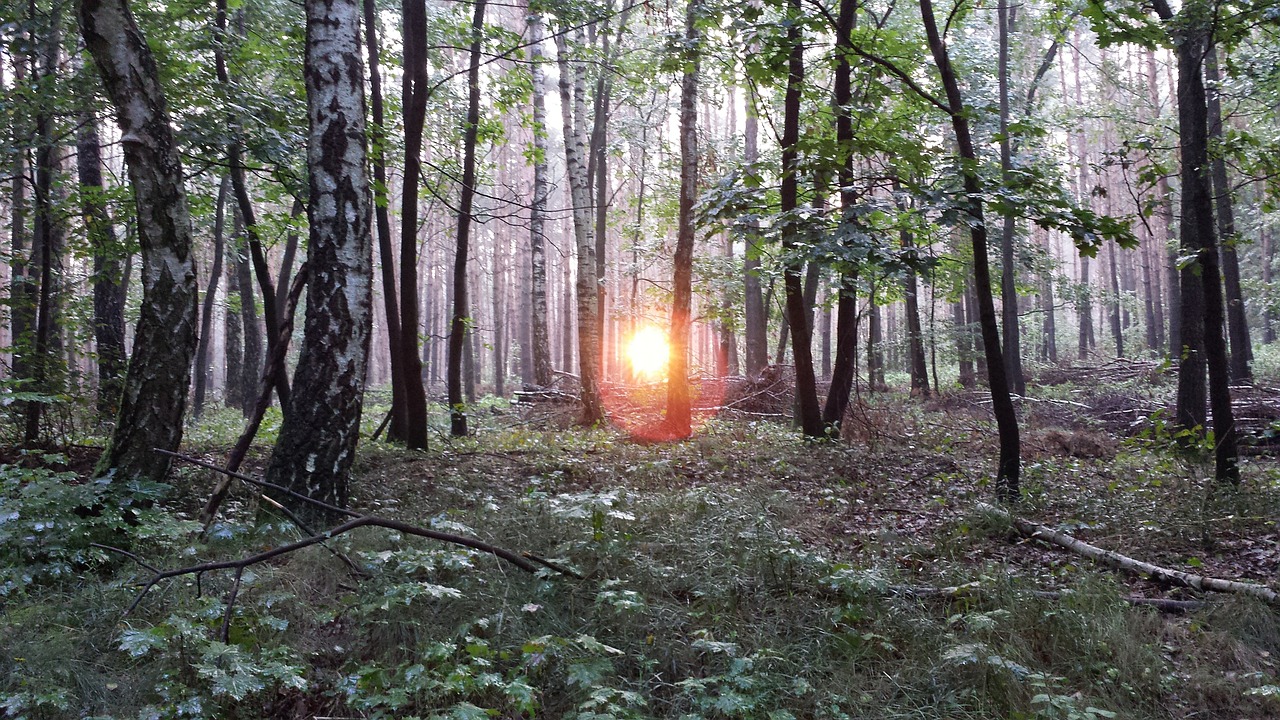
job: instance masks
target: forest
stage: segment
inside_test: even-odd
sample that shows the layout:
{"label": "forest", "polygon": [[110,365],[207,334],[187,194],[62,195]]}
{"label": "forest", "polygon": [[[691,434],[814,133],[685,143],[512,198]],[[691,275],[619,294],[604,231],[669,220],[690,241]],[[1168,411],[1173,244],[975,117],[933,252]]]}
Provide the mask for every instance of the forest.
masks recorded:
{"label": "forest", "polygon": [[1280,218],[1280,4],[1271,0],[748,0],[0,0],[0,410],[0,718],[216,718],[935,719],[1267,718],[1280,716],[1280,289],[1273,277]]}

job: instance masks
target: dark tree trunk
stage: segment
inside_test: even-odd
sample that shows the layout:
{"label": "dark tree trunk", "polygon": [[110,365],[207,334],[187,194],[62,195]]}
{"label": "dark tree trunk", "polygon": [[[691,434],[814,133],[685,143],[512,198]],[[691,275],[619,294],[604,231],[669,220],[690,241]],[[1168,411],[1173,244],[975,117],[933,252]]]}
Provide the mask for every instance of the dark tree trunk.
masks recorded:
{"label": "dark tree trunk", "polygon": [[211,380],[212,368],[209,359],[209,352],[211,344],[213,312],[219,283],[223,267],[226,204],[230,189],[230,177],[224,176],[220,184],[215,210],[213,262],[201,309],[200,326],[194,371],[193,416],[198,419],[202,416],[207,388]]}
{"label": "dark tree trunk", "polygon": [[125,299],[123,291],[121,252],[105,202],[106,189],[102,172],[101,150],[97,120],[91,110],[86,110],[77,142],[77,166],[81,195],[81,206],[94,263],[93,280],[94,328],[99,378],[97,404],[99,415],[105,418],[114,417],[117,410],[126,363],[124,313]]}
{"label": "dark tree trunk", "polygon": [[144,263],[142,310],[121,398],[121,407],[109,449],[104,454],[97,470],[101,475],[113,470],[119,478],[143,477],[155,481],[164,480],[171,462],[168,456],[153,452],[154,447],[176,452],[182,436],[183,419],[196,339],[196,273],[191,251],[191,229],[178,150],[174,140],[155,61],[124,0],[80,0],[80,27],[86,43],[98,66],[121,128],[123,148],[137,208],[137,224]]}
{"label": "dark tree trunk", "polygon": [[[28,361],[31,384],[25,389],[50,396],[61,391],[65,373],[57,338],[59,332],[61,267],[65,238],[63,224],[54,196],[56,176],[60,173],[62,153],[55,136],[54,121],[48,100],[39,101],[35,121],[36,150],[32,247],[30,263],[27,267],[28,282],[35,280],[37,285],[34,336]],[[55,5],[47,20],[40,42],[37,84],[50,88],[56,87],[61,36],[61,5]],[[33,401],[25,404],[25,444],[33,444],[39,437],[46,402]]]}
{"label": "dark tree trunk", "polygon": [[1088,356],[1094,344],[1092,294],[1092,287],[1090,281],[1090,260],[1086,257],[1081,257],[1079,291],[1077,306],[1079,333],[1078,334],[1078,358],[1084,361]]}
{"label": "dark tree trunk", "polygon": [[1043,319],[1043,344],[1042,359],[1048,362],[1058,363],[1058,355],[1056,331],[1056,313],[1054,287],[1054,269],[1057,261],[1053,261],[1051,236],[1046,229],[1044,237],[1046,253],[1049,257],[1050,261],[1041,278]]}
{"label": "dark tree trunk", "polygon": [[[912,394],[929,398],[930,389],[919,309],[917,273],[914,266],[909,266],[903,279],[910,375]],[[903,248],[909,249],[914,247],[914,237],[909,231],[903,230],[900,234],[900,241]]]}
{"label": "dark tree trunk", "polygon": [[882,392],[887,390],[884,375],[884,358],[882,350],[883,332],[881,311],[876,302],[878,279],[873,276],[870,280],[868,315],[867,362],[867,372],[868,388],[870,392]]}
{"label": "dark tree trunk", "polygon": [[1110,277],[1111,297],[1109,301],[1110,310],[1109,315],[1110,325],[1116,356],[1121,358],[1125,357],[1123,327],[1121,316],[1121,288],[1117,268],[1117,248],[1113,243],[1108,249]]}
{"label": "dark tree trunk", "polygon": [[[1177,420],[1188,428],[1204,425],[1205,364],[1209,372],[1209,394],[1212,407],[1217,479],[1239,482],[1237,438],[1229,392],[1229,366],[1225,335],[1225,316],[1212,208],[1208,150],[1208,113],[1201,63],[1209,48],[1210,32],[1199,18],[1209,12],[1199,1],[1183,7],[1180,14],[1189,16],[1179,29],[1176,47],[1178,74],[1178,102],[1182,189],[1181,252],[1195,258],[1182,273],[1182,319],[1183,358],[1178,371]],[[1155,0],[1154,6],[1164,20],[1174,19],[1166,0]],[[1193,285],[1200,292],[1191,293]]]}
{"label": "dark tree trunk", "polygon": [[[743,266],[744,288],[744,312],[745,370],[748,377],[756,377],[768,363],[767,314],[763,298],[759,274],[760,266],[760,241],[757,222],[753,222],[747,231]],[[753,95],[747,100],[744,124],[744,161],[748,168],[753,168],[758,159],[758,122]]]}
{"label": "dark tree trunk", "polygon": [[[403,0],[402,7],[405,29],[402,93],[405,149],[405,165],[402,190],[399,304],[400,362],[404,385],[404,423],[401,439],[410,450],[427,448],[427,408],[418,338],[421,327],[418,270],[418,195],[423,133],[429,84],[426,51],[427,26],[425,0]],[[471,174],[469,180],[464,166],[462,209],[459,224],[459,257],[465,262],[467,229],[462,223],[470,221],[470,194],[474,180],[474,140],[479,108],[468,111],[467,152],[471,153]],[[455,301],[461,298],[462,317],[466,316],[467,295],[465,286],[456,290]],[[472,84],[470,107],[476,107],[473,73],[469,77]],[[484,1],[477,4],[477,22],[483,19]]]}
{"label": "dark tree trunk", "polygon": [[[247,417],[252,411],[257,385],[262,376],[264,349],[262,329],[258,321],[256,299],[253,290],[253,278],[249,260],[244,252],[246,248],[241,244],[235,255],[234,271],[237,276],[237,285],[239,292],[239,305],[243,335],[243,355],[241,380],[243,387],[241,394],[242,402],[239,407]],[[243,243],[244,237],[241,233],[243,228],[237,215],[236,224],[236,235]]]}
{"label": "dark tree trunk", "polygon": [[541,45],[543,37],[542,16],[534,14],[529,17],[530,55],[533,82],[532,95],[533,117],[534,175],[533,194],[530,215],[530,246],[531,268],[530,296],[531,316],[531,348],[521,351],[531,353],[534,381],[538,386],[547,387],[552,383],[552,367],[549,336],[547,298],[546,236],[545,232],[547,199],[549,193],[547,160],[548,156],[545,99],[545,78]]}
{"label": "dark tree trunk", "polygon": [[[1227,327],[1230,342],[1229,370],[1231,379],[1237,382],[1248,383],[1252,381],[1252,349],[1241,285],[1237,245],[1240,239],[1236,233],[1233,203],[1225,159],[1222,153],[1216,153],[1211,162],[1211,177],[1217,212],[1216,213],[1223,281],[1225,292]],[[1205,60],[1205,72],[1210,84],[1207,100],[1208,122],[1209,142],[1221,142],[1223,138],[1222,114],[1218,88],[1220,79],[1215,45],[1210,42]]]}
{"label": "dark tree trunk", "polygon": [[[1010,214],[1003,217],[1001,237],[1002,270],[1001,283],[1002,311],[1002,350],[1011,392],[1020,395],[1026,395],[1026,386],[1021,363],[1021,350],[1016,283],[1015,234],[1015,217]],[[1009,81],[1009,38],[1014,22],[1007,0],[999,0],[997,8],[998,26],[998,80],[1001,175],[1003,183],[1010,184],[1012,168],[1012,144],[1008,128],[1010,120]]]}
{"label": "dark tree trunk", "polygon": [[483,36],[483,22],[486,0],[477,0],[472,21],[468,76],[468,106],[464,139],[464,153],[462,183],[457,228],[457,239],[454,263],[454,301],[449,340],[447,376],[452,436],[465,436],[468,432],[461,377],[464,346],[468,329],[467,259],[472,209],[475,189],[476,140],[478,131],[480,90],[479,79],[480,55]]}
{"label": "dark tree trunk", "polygon": [[[28,193],[27,180],[29,168],[28,150],[21,145],[15,148],[12,164],[10,218],[11,227],[10,242],[10,280],[9,295],[11,343],[13,355],[11,369],[14,379],[28,378],[28,365],[27,358],[30,353],[30,332],[34,324],[35,296],[36,287],[27,276],[27,215]],[[13,58],[15,88],[28,83],[25,57],[15,54]],[[12,123],[12,131],[15,138],[32,131],[23,114],[15,113]]]}
{"label": "dark tree trunk", "polygon": [[[259,234],[255,211],[248,191],[243,158],[243,144],[239,119],[232,115],[228,119],[233,139],[227,146],[228,168],[239,215],[247,242],[248,262],[252,262],[252,274],[246,282],[243,272],[240,279],[242,298],[249,297],[251,302],[242,305],[242,311],[246,313],[245,332],[246,372],[249,376],[246,387],[255,388],[263,361],[262,336],[257,327],[255,308],[253,323],[249,322],[247,313],[254,308],[252,287],[255,276],[263,299],[263,316],[266,327],[266,347],[269,352],[279,334],[278,304],[275,295],[275,288]],[[217,42],[214,47],[215,67],[219,83],[230,92],[234,85],[226,64],[224,47],[227,39],[226,18],[226,0],[217,0],[215,19]],[[276,380],[276,390],[283,409],[288,405],[289,389],[286,377],[282,373]],[[237,11],[238,35],[242,38],[246,35],[243,9]],[[241,409],[248,415],[252,410],[254,388],[246,391],[247,405]]]}
{"label": "dark tree trunk", "polygon": [[942,80],[961,158],[965,161],[963,175],[973,250],[975,282],[993,412],[997,422],[1000,444],[1000,455],[996,480],[996,493],[1005,499],[1013,499],[1019,496],[1020,443],[1017,419],[1009,391],[1009,384],[1004,365],[991,289],[991,281],[987,253],[987,236],[983,213],[981,180],[977,168],[977,156],[970,134],[968,117],[946,47],[936,25],[931,0],[920,0],[920,8],[930,48]]}
{"label": "dark tree trunk", "polygon": [[[363,74],[358,36],[360,6],[353,0],[306,0],[307,38],[304,72],[308,101],[309,237],[308,250],[310,273],[304,331],[293,396],[267,469],[267,480],[314,499],[344,508],[348,500],[348,479],[358,437],[371,326],[371,246],[372,203],[368,178]],[[286,496],[277,499],[305,519],[333,523],[338,515]]]}
{"label": "dark tree trunk", "polygon": [[694,207],[697,197],[698,164],[697,111],[699,56],[697,47],[700,41],[697,25],[698,0],[689,0],[686,11],[684,70],[681,88],[680,115],[681,180],[679,196],[677,245],[674,260],[673,296],[668,367],[666,425],[675,437],[688,437],[691,433],[691,403],[687,364],[689,355],[692,289],[692,260],[694,240]]}
{"label": "dark tree trunk", "polygon": [[[821,411],[816,392],[816,381],[812,359],[810,309],[806,305],[799,269],[795,260],[790,260],[784,272],[787,310],[791,333],[796,372],[797,413],[800,426],[806,436],[818,437],[824,434]],[[781,144],[782,154],[781,211],[783,215],[794,214],[798,207],[798,152],[802,86],[804,81],[802,25],[798,22],[802,11],[800,0],[788,0],[788,13],[796,21],[788,24],[787,41],[790,48],[785,102],[783,135]],[[793,256],[799,245],[799,227],[793,217],[784,222],[781,233],[784,252]]]}
{"label": "dark tree trunk", "polygon": [[953,324],[955,331],[956,350],[958,359],[958,381],[962,387],[968,389],[975,386],[975,374],[973,360],[973,351],[972,334],[969,327],[965,299],[963,297],[952,304]]}
{"label": "dark tree trunk", "polygon": [[[247,384],[244,378],[243,328],[239,309],[228,308],[224,318],[225,340],[225,382],[223,400],[226,407],[240,409],[245,405]],[[227,287],[226,296],[229,300],[234,297],[238,306],[239,290],[239,276],[235,267],[236,259],[231,257],[227,271]]]}
{"label": "dark tree trunk", "polygon": [[[372,118],[370,152],[373,175],[374,210],[384,311],[386,322],[392,398],[387,438],[393,441],[405,441],[408,418],[405,397],[407,381],[404,369],[397,284],[395,272],[395,258],[389,214],[389,205],[385,147],[388,139],[382,90],[376,0],[363,0],[363,11]],[[416,185],[416,177],[408,181]]]}

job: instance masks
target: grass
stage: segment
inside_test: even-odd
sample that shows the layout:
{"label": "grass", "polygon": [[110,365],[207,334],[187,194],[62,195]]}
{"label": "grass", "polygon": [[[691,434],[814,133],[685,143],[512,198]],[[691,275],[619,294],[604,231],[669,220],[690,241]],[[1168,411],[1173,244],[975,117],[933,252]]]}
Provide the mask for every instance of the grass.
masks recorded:
{"label": "grass", "polygon": [[[470,535],[556,560],[585,576],[527,575],[490,557],[373,529],[334,542],[369,573],[356,578],[320,547],[252,569],[234,608],[228,645],[216,640],[232,578],[215,573],[169,581],[120,622],[144,571],[128,559],[97,553],[73,557],[71,575],[33,579],[8,591],[0,618],[0,696],[6,717],[731,718],[1063,718],[1270,717],[1280,711],[1280,628],[1275,609],[1241,599],[1217,597],[1207,610],[1184,618],[1129,606],[1123,595],[1164,593],[1164,589],[1114,575],[1055,550],[1012,539],[1007,529],[971,509],[986,494],[994,441],[984,409],[959,396],[927,405],[887,395],[861,405],[843,440],[807,444],[792,430],[773,423],[713,420],[686,443],[639,444],[614,431],[555,430],[496,403],[473,415],[474,437],[449,441],[439,407],[429,452],[368,443],[360,456],[353,504],[395,517]],[[1027,463],[1023,514],[1142,558],[1255,581],[1274,571],[1280,479],[1272,462],[1252,461],[1240,492],[1211,494],[1202,473],[1155,442],[1120,442],[1088,427],[1033,422],[1027,435],[1044,446]],[[210,541],[197,541],[187,521],[209,490],[206,475],[184,470],[170,496],[118,534],[134,553],[161,567],[247,554],[295,536],[285,524],[262,523],[263,509],[241,489]],[[213,413],[187,436],[190,450],[217,458],[235,440],[236,418]],[[22,488],[55,480],[10,468],[5,507],[19,507]],[[910,588],[964,586],[961,592],[925,598]],[[19,552],[17,535],[0,546],[7,560]],[[376,407],[363,418],[367,433],[382,419]],[[1066,591],[1057,601],[1032,594],[1044,588]]]}

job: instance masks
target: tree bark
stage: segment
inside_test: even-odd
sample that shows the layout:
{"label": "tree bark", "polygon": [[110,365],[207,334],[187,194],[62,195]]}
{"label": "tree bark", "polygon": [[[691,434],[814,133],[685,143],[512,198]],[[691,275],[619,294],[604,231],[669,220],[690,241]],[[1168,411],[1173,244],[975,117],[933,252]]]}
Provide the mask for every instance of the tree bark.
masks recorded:
{"label": "tree bark", "polygon": [[[242,305],[242,311],[248,313],[253,307],[252,280],[256,278],[263,300],[263,316],[266,327],[266,350],[270,352],[279,334],[278,304],[275,295],[275,288],[259,234],[255,211],[248,191],[243,158],[243,144],[239,119],[232,115],[228,118],[232,139],[227,146],[228,167],[234,195],[247,244],[248,262],[252,262],[252,276],[247,284],[242,274],[240,288],[243,298],[250,297],[250,302]],[[230,94],[233,84],[225,58],[225,47],[227,40],[226,16],[227,10],[226,0],[217,0],[215,10],[216,42],[214,46],[215,68],[218,81]],[[257,327],[255,310],[255,321],[251,324],[246,317],[244,329],[245,333],[246,372],[252,372],[246,387],[255,388],[263,362],[262,336]],[[282,375],[276,379],[276,390],[283,409],[288,405],[289,389],[286,377]],[[237,13],[238,36],[245,37],[244,12],[241,8]],[[253,410],[247,404],[243,409],[247,416]],[[256,362],[251,362],[250,353],[256,353]],[[254,390],[249,390],[246,394],[251,396]]]}
{"label": "tree bark", "polygon": [[81,208],[94,263],[93,277],[94,329],[98,369],[98,387],[97,404],[99,415],[104,418],[113,418],[119,406],[119,398],[126,362],[124,316],[125,297],[123,292],[121,252],[105,202],[106,187],[103,179],[100,140],[96,117],[87,99],[77,143],[77,167],[81,198]]}
{"label": "tree bark", "polygon": [[[1264,288],[1273,289],[1274,240],[1272,231],[1264,225],[1260,232],[1262,239],[1262,277]],[[1276,321],[1272,298],[1269,291],[1264,297],[1263,320],[1264,324],[1263,343],[1271,344],[1276,341]]]}
{"label": "tree bark", "polygon": [[163,480],[170,466],[170,457],[152,452],[155,447],[176,452],[182,436],[184,413],[196,340],[196,272],[191,250],[191,227],[183,182],[184,178],[155,61],[124,0],[80,0],[80,28],[116,111],[137,210],[137,224],[143,259],[143,302],[121,400],[121,407],[109,449],[104,454],[97,471],[102,476],[114,470],[117,478],[143,477],[155,481]]}
{"label": "tree bark", "polygon": [[573,292],[576,297],[579,376],[583,406],[582,424],[593,425],[605,419],[599,391],[599,346],[597,314],[597,285],[595,257],[595,245],[593,241],[585,162],[586,151],[582,135],[582,120],[585,114],[585,76],[580,62],[570,69],[567,44],[562,33],[556,39],[560,69],[560,88],[567,170],[572,208],[572,221],[577,254],[576,261],[577,276]]}
{"label": "tree bark", "polygon": [[[1179,371],[1176,419],[1187,429],[1205,425],[1205,371],[1207,363],[1215,443],[1215,476],[1220,480],[1239,482],[1237,439],[1229,393],[1229,367],[1224,327],[1224,310],[1210,187],[1208,147],[1208,114],[1202,63],[1210,44],[1209,8],[1199,0],[1180,9],[1184,21],[1176,31],[1176,55],[1178,70],[1178,103],[1182,190],[1181,246],[1183,254],[1194,258],[1182,272],[1181,327],[1183,350]],[[1175,16],[1165,0],[1155,0],[1154,7],[1162,19],[1170,22]]]}
{"label": "tree bark", "polygon": [[[1003,355],[1011,392],[1020,395],[1026,395],[1026,385],[1022,368],[1016,279],[1015,236],[1015,217],[1009,213],[1003,217],[1001,237],[1002,271],[1001,279]],[[1006,186],[1011,182],[1012,164],[1012,142],[1009,132],[1010,112],[1009,89],[1009,38],[1014,22],[1007,0],[999,0],[997,8],[998,28],[998,80],[1001,177]]]}
{"label": "tree bark", "polygon": [[[309,277],[304,333],[293,396],[268,467],[266,480],[297,493],[341,508],[347,505],[349,474],[358,437],[370,336],[372,261],[371,253],[372,207],[367,163],[364,81],[358,36],[360,8],[356,0],[306,0],[307,38],[304,71],[308,103],[309,235]],[[337,513],[323,511],[288,494],[276,499],[305,519],[336,523]]]}
{"label": "tree bark", "polygon": [[[418,194],[423,135],[429,82],[426,52],[427,25],[425,0],[402,0],[402,10],[405,26],[402,92],[405,150],[405,164],[402,190],[399,300],[400,370],[403,378],[404,424],[400,438],[410,450],[427,448],[427,410],[419,342],[420,322],[418,263]],[[472,157],[471,179],[467,179],[464,166],[463,200],[467,207],[460,215],[469,221],[470,201],[466,194],[471,191],[474,180],[474,161]],[[478,111],[469,110],[466,141],[473,156]],[[465,285],[455,297],[460,299],[464,317],[467,301]],[[466,245],[464,238],[459,252],[465,263]],[[483,1],[478,6],[477,18],[483,18]],[[459,236],[465,238],[466,228],[460,227]],[[474,98],[474,77],[468,75],[473,87],[471,91]],[[478,37],[473,43],[472,55],[479,41]]]}
{"label": "tree bark", "polygon": [[[744,315],[745,370],[748,377],[757,377],[768,363],[767,316],[759,274],[761,249],[758,222],[752,221],[747,230],[743,266],[744,290]],[[755,165],[758,160],[758,120],[755,108],[755,95],[753,91],[747,100],[744,122],[744,159],[749,177],[756,178]]]}
{"label": "tree bark", "polygon": [[531,14],[528,23],[532,79],[533,161],[533,194],[530,215],[530,261],[531,265],[530,302],[532,310],[531,325],[531,347],[534,381],[539,387],[549,387],[552,382],[552,368],[548,321],[546,235],[546,209],[549,192],[548,176],[548,150],[545,101],[546,81],[543,67],[544,57],[542,49],[544,31],[542,15]]}
{"label": "tree bark", "polygon": [[[1232,194],[1223,151],[1214,153],[1211,163],[1211,179],[1215,198],[1217,226],[1220,239],[1220,256],[1225,294],[1227,326],[1229,341],[1229,364],[1230,378],[1235,382],[1252,383],[1251,363],[1253,359],[1251,343],[1241,285],[1237,245],[1241,240],[1236,231]],[[1210,84],[1207,99],[1209,143],[1221,143],[1223,139],[1223,122],[1219,90],[1220,76],[1215,45],[1210,41],[1205,60],[1205,73]]]}
{"label": "tree bark", "polygon": [[[468,76],[468,106],[464,139],[464,150],[462,184],[457,226],[457,238],[453,271],[454,301],[450,329],[447,364],[448,399],[450,406],[451,432],[452,436],[464,436],[469,432],[462,385],[462,370],[464,346],[469,330],[467,263],[469,237],[475,188],[476,139],[478,130],[480,89],[479,80],[480,55],[483,36],[483,22],[486,0],[477,0],[472,21]],[[474,387],[474,379],[467,386]]]}
{"label": "tree bark", "polygon": [[408,418],[405,397],[407,382],[404,367],[401,343],[402,334],[395,266],[395,254],[390,223],[386,155],[387,133],[380,64],[376,0],[363,0],[362,4],[369,80],[372,119],[370,153],[373,172],[374,214],[379,256],[379,263],[388,346],[392,398],[390,422],[387,437],[393,441],[405,441]]}
{"label": "tree bark", "polygon": [[699,10],[698,0],[689,0],[687,5],[680,107],[680,139],[681,161],[677,241],[674,260],[673,300],[669,346],[666,423],[673,436],[682,438],[691,435],[691,402],[688,378],[692,291],[692,259],[695,236],[694,217],[698,178],[697,101],[700,60],[698,49],[700,38],[696,23]]}
{"label": "tree bark", "polygon": [[797,415],[804,435],[818,438],[824,434],[821,409],[818,402],[811,344],[811,323],[808,318],[809,310],[806,306],[798,262],[794,255],[798,252],[800,231],[795,212],[798,208],[798,152],[802,86],[804,81],[803,42],[800,20],[801,0],[788,0],[787,9],[793,21],[788,24],[787,43],[790,49],[785,100],[783,137],[781,142],[782,156],[781,209],[783,226],[781,230],[783,251],[788,255],[784,272],[787,314],[789,318],[796,372]]}
{"label": "tree bark", "polygon": [[920,9],[930,49],[944,86],[951,119],[964,168],[963,175],[974,261],[974,276],[992,405],[999,431],[1000,453],[996,481],[997,494],[1003,499],[1010,500],[1019,496],[1020,444],[1017,420],[1009,390],[1009,383],[1005,370],[991,289],[991,281],[987,253],[987,236],[983,210],[981,181],[977,168],[977,155],[971,138],[967,113],[945,43],[937,28],[931,0],[920,0]]}
{"label": "tree bark", "polygon": [[230,178],[225,175],[221,181],[215,207],[213,262],[200,313],[201,324],[198,339],[194,371],[193,415],[197,420],[202,416],[207,388],[213,371],[209,361],[209,352],[211,344],[213,312],[219,283],[221,278],[223,262],[225,227],[225,213],[228,196],[230,192]]}

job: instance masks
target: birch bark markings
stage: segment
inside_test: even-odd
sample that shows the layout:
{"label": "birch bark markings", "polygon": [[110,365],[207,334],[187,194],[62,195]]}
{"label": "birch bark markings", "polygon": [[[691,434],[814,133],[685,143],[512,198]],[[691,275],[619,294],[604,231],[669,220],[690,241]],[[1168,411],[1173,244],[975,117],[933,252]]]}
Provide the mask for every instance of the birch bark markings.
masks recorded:
{"label": "birch bark markings", "polygon": [[160,482],[168,472],[170,457],[152,451],[153,447],[176,451],[182,436],[184,412],[196,340],[196,272],[191,250],[191,228],[182,170],[155,61],[124,0],[81,0],[79,7],[81,32],[100,72],[122,132],[122,144],[135,199],[137,223],[143,261],[143,302],[121,400],[121,407],[110,445],[98,467],[99,474],[113,470],[122,478],[142,477]]}
{"label": "birch bark markings", "polygon": [[599,364],[600,360],[597,313],[598,309],[595,246],[592,236],[590,203],[588,195],[582,122],[585,112],[585,77],[580,62],[571,68],[564,33],[556,35],[560,79],[559,83],[568,180],[572,209],[572,223],[577,253],[575,293],[576,297],[579,371],[583,409],[582,423],[590,426],[605,419],[599,391]]}
{"label": "birch bark markings", "polygon": [[[291,405],[285,419],[267,471],[267,480],[305,495],[341,507],[348,502],[348,478],[358,437],[371,325],[371,241],[372,207],[367,161],[363,71],[358,36],[360,9],[355,0],[306,0],[307,39],[304,72],[308,101],[309,235],[309,277],[304,335]],[[304,517],[326,522],[336,518],[290,496],[278,499]]]}
{"label": "birch bark markings", "polygon": [[532,125],[534,162],[533,195],[530,213],[530,303],[532,308],[531,337],[534,380],[538,386],[547,387],[552,383],[552,368],[548,327],[546,238],[545,232],[548,191],[548,152],[545,98],[546,81],[543,66],[544,58],[542,47],[544,33],[542,16],[533,13],[528,19],[532,81]]}

